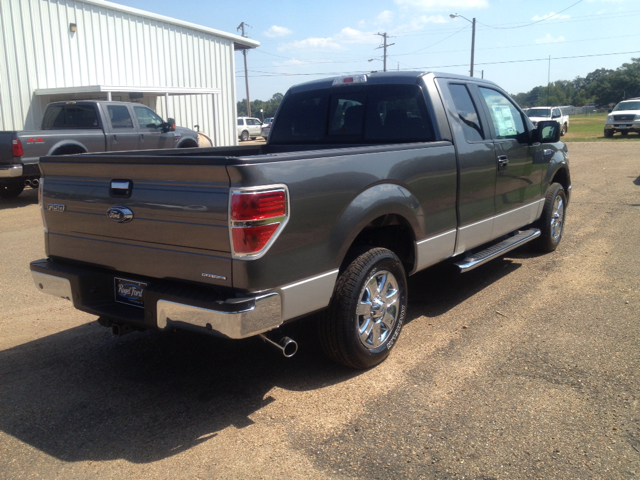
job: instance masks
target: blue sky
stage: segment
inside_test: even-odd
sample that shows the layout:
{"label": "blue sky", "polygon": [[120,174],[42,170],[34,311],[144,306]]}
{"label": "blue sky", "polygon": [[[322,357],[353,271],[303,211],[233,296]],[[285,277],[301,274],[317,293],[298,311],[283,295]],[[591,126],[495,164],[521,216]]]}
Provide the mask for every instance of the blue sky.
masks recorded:
{"label": "blue sky", "polygon": [[[550,80],[568,80],[585,75],[598,68],[613,68],[640,56],[640,0],[368,0],[324,0],[320,2],[280,0],[263,1],[173,0],[114,0],[117,3],[232,33],[242,21],[248,24],[247,35],[262,45],[248,54],[250,99],[268,100],[275,92],[285,93],[290,86],[313,79],[383,69],[380,32],[390,35],[386,69],[433,71],[469,74],[472,24],[463,18],[450,18],[450,14],[457,13],[469,19],[477,18],[474,74],[496,82],[513,95],[547,83],[550,56]],[[236,52],[237,100],[246,98],[242,55]]]}

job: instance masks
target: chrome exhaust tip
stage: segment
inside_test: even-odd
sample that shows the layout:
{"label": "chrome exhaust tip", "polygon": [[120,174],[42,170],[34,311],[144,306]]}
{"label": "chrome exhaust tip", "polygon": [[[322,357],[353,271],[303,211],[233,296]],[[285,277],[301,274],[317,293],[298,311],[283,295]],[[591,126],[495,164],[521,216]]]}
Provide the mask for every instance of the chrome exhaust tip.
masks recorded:
{"label": "chrome exhaust tip", "polygon": [[277,342],[275,342],[263,334],[259,334],[260,338],[267,343],[279,349],[283,354],[286,358],[290,358],[294,356],[297,352],[298,348],[298,344],[291,338],[286,336],[281,339]]}
{"label": "chrome exhaust tip", "polygon": [[24,186],[28,187],[32,186],[32,181],[28,179],[24,181]]}
{"label": "chrome exhaust tip", "polygon": [[33,188],[37,188],[38,187],[40,182],[39,179],[33,179],[30,184]]}

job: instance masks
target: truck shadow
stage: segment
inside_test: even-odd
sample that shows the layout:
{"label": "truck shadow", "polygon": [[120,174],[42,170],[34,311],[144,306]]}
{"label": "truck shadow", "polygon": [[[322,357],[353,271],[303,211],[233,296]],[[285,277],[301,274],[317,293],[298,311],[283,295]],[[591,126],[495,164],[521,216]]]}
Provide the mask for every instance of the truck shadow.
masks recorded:
{"label": "truck shadow", "polygon": [[[335,365],[323,356],[314,329],[317,318],[312,316],[284,328],[284,333],[298,340],[300,351],[293,359],[286,359],[256,338],[237,341],[227,341],[185,332],[136,332],[117,339],[94,322],[64,331],[0,352],[0,430],[60,460],[73,462],[123,459],[136,463],[149,463],[183,452],[214,436],[227,427],[244,428],[256,421],[266,421],[260,411],[276,400],[268,394],[275,387],[295,391],[309,391],[349,380],[362,373]],[[442,314],[520,266],[505,260],[498,260],[464,275],[455,274],[450,266],[437,266],[410,278],[409,321],[423,315],[433,317]]]}
{"label": "truck shadow", "polygon": [[185,332],[136,332],[117,339],[93,322],[0,352],[0,430],[58,459],[69,461],[125,459],[137,463],[153,462],[190,449],[228,427],[243,428],[253,424],[251,416],[275,400],[267,393],[275,387],[297,391],[313,390],[350,379],[360,373],[333,365],[316,350],[301,351],[294,359],[287,359],[255,338],[239,341],[226,341]]}
{"label": "truck shadow", "polygon": [[18,197],[11,199],[0,199],[0,210],[16,208],[24,207],[38,203],[38,189],[26,188]]}
{"label": "truck shadow", "polygon": [[[504,258],[498,258],[467,273],[462,274],[451,264],[443,263],[420,272],[408,278],[409,298],[409,305],[407,323],[422,316],[433,318],[443,314],[470,298],[488,286],[520,268],[521,264]],[[523,250],[523,254],[526,258],[531,255]],[[513,251],[509,255],[513,257]]]}

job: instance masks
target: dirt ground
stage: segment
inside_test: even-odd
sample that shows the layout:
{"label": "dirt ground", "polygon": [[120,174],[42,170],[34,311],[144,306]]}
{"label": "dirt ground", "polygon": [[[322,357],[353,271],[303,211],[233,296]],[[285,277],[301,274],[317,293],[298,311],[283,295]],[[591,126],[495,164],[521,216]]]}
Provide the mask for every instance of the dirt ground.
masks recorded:
{"label": "dirt ground", "polygon": [[142,478],[175,479],[306,478],[640,479],[640,261],[640,143],[569,143],[573,189],[563,241],[556,252],[541,256],[524,247],[462,276],[441,265],[413,276],[409,282],[409,320],[389,360],[369,371],[356,372],[334,365],[323,357],[314,334],[313,318],[297,324],[288,333],[299,341],[300,353],[288,360],[256,339],[230,342],[184,333],[137,332],[116,339],[91,316],[74,310],[69,302],[40,294],[31,281],[28,262],[44,257],[42,228],[36,191],[25,191],[19,198],[0,204],[0,479],[59,478],[69,479]]}

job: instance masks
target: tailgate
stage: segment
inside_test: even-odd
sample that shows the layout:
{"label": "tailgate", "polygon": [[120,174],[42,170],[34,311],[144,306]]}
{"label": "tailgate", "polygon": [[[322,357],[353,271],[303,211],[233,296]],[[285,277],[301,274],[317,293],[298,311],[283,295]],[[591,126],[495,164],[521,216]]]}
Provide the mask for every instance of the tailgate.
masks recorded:
{"label": "tailgate", "polygon": [[0,131],[0,164],[9,164],[14,163],[13,152],[12,140],[17,137],[15,131]]}
{"label": "tailgate", "polygon": [[231,287],[231,259],[227,217],[228,213],[229,180],[224,159],[189,159],[158,157],[81,156],[45,157],[40,161],[44,175],[43,203],[47,230],[48,256],[90,263],[134,275],[185,280]]}

